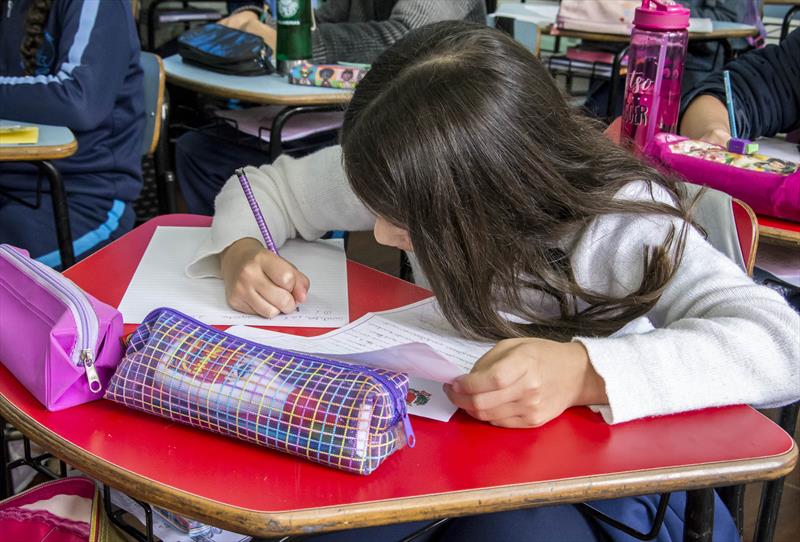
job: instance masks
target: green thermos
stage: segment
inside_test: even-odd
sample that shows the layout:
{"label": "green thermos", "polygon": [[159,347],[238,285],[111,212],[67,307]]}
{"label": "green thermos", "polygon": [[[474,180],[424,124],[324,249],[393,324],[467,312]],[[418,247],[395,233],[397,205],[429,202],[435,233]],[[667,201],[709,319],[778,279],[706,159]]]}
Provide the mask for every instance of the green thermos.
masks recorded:
{"label": "green thermos", "polygon": [[311,0],[277,0],[277,48],[276,55],[279,73],[287,74],[295,64],[310,60],[312,56],[311,32],[314,27],[314,18]]}

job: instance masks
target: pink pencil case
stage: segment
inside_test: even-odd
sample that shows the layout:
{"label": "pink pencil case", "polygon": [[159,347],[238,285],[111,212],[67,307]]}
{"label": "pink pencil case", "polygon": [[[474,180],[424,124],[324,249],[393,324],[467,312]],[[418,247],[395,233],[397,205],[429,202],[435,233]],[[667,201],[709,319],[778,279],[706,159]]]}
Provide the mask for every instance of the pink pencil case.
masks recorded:
{"label": "pink pencil case", "polygon": [[103,389],[112,375],[122,356],[121,338],[123,326],[121,315],[116,309],[93,298],[58,272],[28,257],[27,252],[8,245],[0,244],[0,361],[48,410],[56,411],[101,398]]}
{"label": "pink pencil case", "polygon": [[673,134],[662,133],[655,136],[653,143],[646,149],[646,154],[679,174],[692,183],[704,185],[720,190],[747,203],[756,213],[800,222],[800,171],[798,164],[758,154],[743,155],[729,152],[723,147],[702,141],[694,140]]}

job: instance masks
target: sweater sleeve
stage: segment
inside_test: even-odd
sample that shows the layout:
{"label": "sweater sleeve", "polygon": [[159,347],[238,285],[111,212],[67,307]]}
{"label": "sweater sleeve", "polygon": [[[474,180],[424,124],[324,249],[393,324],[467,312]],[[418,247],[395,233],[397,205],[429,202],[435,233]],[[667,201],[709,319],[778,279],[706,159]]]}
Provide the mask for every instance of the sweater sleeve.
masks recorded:
{"label": "sweater sleeve", "polygon": [[446,1],[414,0],[398,0],[394,6],[388,19],[363,22],[348,22],[347,15],[341,8],[341,2],[330,2],[317,11],[318,21],[317,31],[312,32],[313,62],[318,63],[330,63],[342,61],[370,63],[389,46],[404,36],[408,31],[434,22],[446,20],[461,20],[483,9],[483,0],[450,0]]}
{"label": "sweater sleeve", "polygon": [[[760,407],[772,407],[800,399],[800,318],[777,293],[754,283],[732,262],[708,244],[695,229],[690,229],[684,255],[672,279],[648,317],[655,328],[647,333],[605,338],[575,338],[586,346],[593,367],[604,379],[609,402],[607,406],[597,407],[608,423],[618,423],[642,417],[662,415],[701,408],[745,403]],[[642,247],[662,241],[672,225],[680,227],[679,221],[664,217],[641,217],[611,215],[595,220],[578,243],[574,264],[577,280],[595,290],[619,296],[633,291],[642,280]]]}
{"label": "sweater sleeve", "polygon": [[[297,160],[284,154],[271,165],[246,168],[248,178],[276,245],[281,246],[287,239],[299,236],[308,240],[317,239],[330,230],[358,231],[371,229],[375,218],[357,198],[350,188],[343,170],[341,160],[341,146],[332,146]],[[185,271],[192,277],[220,277],[219,254],[233,242],[248,237],[263,241],[251,210],[243,193],[237,177],[233,176],[228,180],[215,200],[215,212],[210,236],[199,249]]]}
{"label": "sweater sleeve", "polygon": [[22,76],[16,77],[0,76],[0,118],[66,126],[76,131],[87,131],[95,128],[109,116],[129,68],[129,49],[119,46],[119,36],[128,36],[127,19],[131,17],[129,5],[121,1],[75,0],[57,4],[64,12],[59,14],[63,22],[59,39],[57,66],[53,75]]}
{"label": "sweater sleeve", "polygon": [[[772,136],[779,132],[789,132],[800,126],[800,29],[796,29],[778,46],[772,45],[746,53],[725,67],[730,71],[736,109],[736,120],[740,137],[754,139],[764,136]],[[725,104],[725,95],[722,73],[715,73],[690,90],[683,100],[684,110],[696,96],[707,94],[715,96]]]}

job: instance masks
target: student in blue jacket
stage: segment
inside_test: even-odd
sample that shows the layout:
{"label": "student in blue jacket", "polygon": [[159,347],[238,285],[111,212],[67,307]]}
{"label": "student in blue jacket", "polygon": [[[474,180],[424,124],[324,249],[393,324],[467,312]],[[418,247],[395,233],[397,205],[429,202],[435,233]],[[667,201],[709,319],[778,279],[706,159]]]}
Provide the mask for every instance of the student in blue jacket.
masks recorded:
{"label": "student in blue jacket", "polygon": [[[141,190],[141,152],[144,123],[143,75],[139,62],[140,47],[129,0],[3,0],[0,4],[0,119],[65,126],[71,129],[77,138],[78,150],[73,156],[54,163],[63,176],[68,199],[70,220],[76,257],[85,256],[133,227],[135,216],[131,205]],[[32,256],[51,266],[60,266],[60,260],[49,193],[45,193],[38,208],[33,209],[18,200],[31,204],[36,203],[37,169],[28,163],[0,163],[0,241],[28,249]]]}

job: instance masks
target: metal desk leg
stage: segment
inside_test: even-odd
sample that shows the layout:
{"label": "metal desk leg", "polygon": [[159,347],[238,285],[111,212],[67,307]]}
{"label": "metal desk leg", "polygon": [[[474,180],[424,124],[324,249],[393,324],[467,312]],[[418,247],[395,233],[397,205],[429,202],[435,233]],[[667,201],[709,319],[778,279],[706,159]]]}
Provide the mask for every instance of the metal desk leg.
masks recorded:
{"label": "metal desk leg", "polygon": [[36,163],[41,172],[45,174],[49,181],[52,202],[62,270],[71,266],[75,263],[75,259],[73,251],[71,230],[70,226],[66,193],[61,175],[51,162],[47,161],[40,161]]}
{"label": "metal desk leg", "polygon": [[780,36],[779,43],[783,41],[788,35],[791,22],[796,14],[800,13],[800,5],[794,5],[789,9],[785,15],[782,23]]}
{"label": "metal desk leg", "polygon": [[11,482],[11,472],[8,468],[9,459],[8,448],[8,442],[6,438],[6,421],[0,416],[0,501],[12,495]]}
{"label": "metal desk leg", "polygon": [[270,130],[269,157],[271,162],[278,158],[282,152],[282,142],[281,138],[282,130],[289,118],[295,115],[305,113],[332,111],[341,110],[343,106],[339,105],[318,105],[316,106],[287,106],[278,113],[273,120]]}
{"label": "metal desk leg", "polygon": [[610,81],[610,87],[608,95],[606,117],[610,123],[614,118],[614,106],[616,102],[617,94],[617,89],[620,76],[621,63],[624,56],[628,53],[629,47],[627,45],[614,56]]}
{"label": "metal desk leg", "polygon": [[684,535],[684,542],[712,542],[714,510],[714,491],[710,488],[687,491],[687,497],[685,514]]}
{"label": "metal desk leg", "polygon": [[[763,486],[754,536],[754,542],[773,542],[781,501],[785,477],[765,482]],[[783,406],[778,423],[788,434],[794,435],[798,417],[799,401],[791,405]]]}

